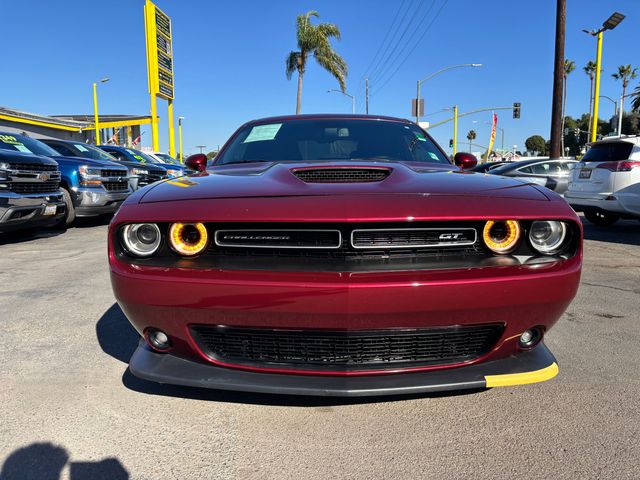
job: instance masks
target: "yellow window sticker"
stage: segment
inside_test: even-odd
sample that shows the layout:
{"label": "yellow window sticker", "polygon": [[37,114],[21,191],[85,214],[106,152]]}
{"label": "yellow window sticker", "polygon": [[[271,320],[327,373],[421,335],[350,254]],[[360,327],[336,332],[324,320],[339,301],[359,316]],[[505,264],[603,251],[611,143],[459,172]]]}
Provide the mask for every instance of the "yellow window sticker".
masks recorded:
{"label": "yellow window sticker", "polygon": [[0,139],[3,143],[15,145],[18,144],[23,144],[17,140],[16,137],[9,135],[0,135]]}
{"label": "yellow window sticker", "polygon": [[281,123],[279,124],[272,124],[260,125],[254,126],[249,134],[246,138],[243,143],[248,143],[258,141],[266,141],[273,140],[277,134],[282,125]]}

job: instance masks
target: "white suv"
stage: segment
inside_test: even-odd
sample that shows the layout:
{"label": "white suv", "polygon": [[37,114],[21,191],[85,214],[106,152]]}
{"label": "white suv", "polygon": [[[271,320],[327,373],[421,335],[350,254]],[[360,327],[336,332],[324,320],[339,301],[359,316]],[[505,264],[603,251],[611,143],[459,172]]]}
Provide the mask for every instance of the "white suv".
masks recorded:
{"label": "white suv", "polygon": [[587,219],[594,224],[606,226],[614,223],[621,218],[633,218],[640,219],[640,137],[611,137],[594,143],[572,171],[565,199],[577,211],[583,211]]}

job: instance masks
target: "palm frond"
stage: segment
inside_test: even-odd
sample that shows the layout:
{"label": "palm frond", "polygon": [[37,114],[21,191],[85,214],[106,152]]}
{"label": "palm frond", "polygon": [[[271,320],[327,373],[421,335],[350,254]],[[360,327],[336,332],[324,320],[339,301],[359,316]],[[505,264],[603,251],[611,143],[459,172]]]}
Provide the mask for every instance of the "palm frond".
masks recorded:
{"label": "palm frond", "polygon": [[341,37],[341,33],[338,26],[334,24],[328,23],[322,23],[316,27],[318,31],[322,37],[327,38],[335,38],[339,41]]}
{"label": "palm frond", "polygon": [[291,51],[288,55],[286,59],[286,76],[289,81],[293,73],[296,71],[304,70],[304,66],[301,61],[302,56],[301,52],[297,51]]}
{"label": "palm frond", "polygon": [[632,111],[635,112],[640,112],[640,85],[635,88],[633,93],[632,96],[633,99],[632,104]]}
{"label": "palm frond", "polygon": [[331,48],[325,48],[318,48],[314,53],[314,56],[317,62],[335,78],[338,82],[342,92],[346,92],[346,78],[348,74],[348,68],[344,59],[336,52]]}

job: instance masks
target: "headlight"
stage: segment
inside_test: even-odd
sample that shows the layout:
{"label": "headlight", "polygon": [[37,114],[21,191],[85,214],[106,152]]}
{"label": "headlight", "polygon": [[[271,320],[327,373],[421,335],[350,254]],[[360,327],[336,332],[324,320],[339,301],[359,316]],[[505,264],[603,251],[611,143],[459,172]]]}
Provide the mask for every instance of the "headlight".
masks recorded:
{"label": "headlight", "polygon": [[10,169],[10,165],[8,163],[4,162],[0,162],[0,180],[7,180],[8,176],[8,170]]}
{"label": "headlight", "polygon": [[157,225],[152,223],[144,223],[140,224],[130,224],[125,226],[122,231],[122,238],[125,249],[130,253],[136,256],[143,257],[147,257],[153,255],[159,248],[161,241],[161,234]]}
{"label": "headlight", "polygon": [[531,225],[529,233],[529,240],[533,248],[539,252],[545,254],[551,254],[557,252],[563,246],[567,233],[567,228],[565,222],[555,221],[534,221]]}
{"label": "headlight", "polygon": [[132,168],[130,171],[130,174],[133,175],[148,175],[149,173],[149,171],[145,169],[136,168]]}
{"label": "headlight", "polygon": [[169,233],[169,242],[173,250],[182,255],[191,256],[199,254],[206,248],[208,241],[208,235],[205,225],[201,223],[175,223],[170,226]]}
{"label": "headlight", "polygon": [[521,236],[521,228],[519,222],[514,220],[507,220],[505,221],[487,221],[483,230],[483,240],[486,246],[495,253],[504,254],[511,252],[517,247]]}
{"label": "headlight", "polygon": [[169,169],[168,168],[167,173],[169,176],[169,177],[173,177],[182,176],[182,171],[178,169]]}
{"label": "headlight", "polygon": [[83,165],[79,167],[79,172],[82,177],[85,178],[89,176],[99,176],[102,174],[101,173],[100,169],[95,169],[90,167],[86,165]]}

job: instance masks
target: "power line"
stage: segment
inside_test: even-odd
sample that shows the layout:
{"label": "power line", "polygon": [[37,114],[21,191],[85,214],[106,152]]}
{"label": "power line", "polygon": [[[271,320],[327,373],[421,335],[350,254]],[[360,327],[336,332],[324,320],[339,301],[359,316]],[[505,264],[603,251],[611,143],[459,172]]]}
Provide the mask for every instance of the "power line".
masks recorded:
{"label": "power line", "polygon": [[[387,60],[392,57],[405,35],[408,29],[415,19],[415,15],[411,17],[405,26],[404,30],[399,38],[396,43],[395,39],[396,34],[400,29],[408,13],[411,11],[412,7],[411,2],[408,2],[406,10],[392,37],[391,41],[387,45],[387,47],[370,74],[369,73],[369,77],[375,77],[378,72],[380,68],[384,69],[384,66]],[[392,44],[395,44],[391,52],[388,55],[387,53]]]}
{"label": "power line", "polygon": [[365,70],[361,78],[359,83],[358,88],[361,86],[362,82],[367,75],[376,60],[387,40],[403,6],[407,0],[403,0],[399,4],[392,22],[391,22],[384,38],[378,47],[378,48],[370,63]]}
{"label": "power line", "polygon": [[[379,84],[387,73],[388,73],[407,46],[416,35],[422,24],[423,26],[425,20],[431,12],[435,4],[436,0],[432,0],[431,4],[427,9],[420,19],[402,47],[398,52],[398,53],[394,58],[394,54],[400,44],[401,39],[384,63],[383,68],[378,72],[377,80]],[[418,12],[416,11],[412,18],[412,22],[408,24],[403,36],[407,33],[409,27],[413,21],[418,19]]]}
{"label": "power line", "polygon": [[375,93],[383,89],[397,73],[402,66],[408,59],[415,50],[432,26],[437,19],[444,8],[448,2],[448,0],[445,0],[441,6],[436,13],[434,17],[422,34],[418,39],[410,50],[390,76],[386,80],[382,85],[374,90],[374,92],[370,93],[370,98]]}

